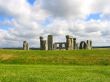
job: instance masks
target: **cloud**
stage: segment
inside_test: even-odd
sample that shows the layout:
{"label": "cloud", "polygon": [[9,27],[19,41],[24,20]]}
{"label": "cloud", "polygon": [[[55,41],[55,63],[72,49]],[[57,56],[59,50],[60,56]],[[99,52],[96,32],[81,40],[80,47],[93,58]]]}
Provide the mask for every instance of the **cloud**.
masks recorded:
{"label": "cloud", "polygon": [[[3,21],[0,21],[0,27],[4,25],[10,26],[11,27],[7,30],[0,29],[0,38],[1,42],[0,47],[21,47],[22,45],[22,41],[26,40],[30,43],[31,47],[39,47],[39,36],[41,36],[41,35],[46,37],[49,33],[50,34],[54,35],[55,39],[55,41],[65,41],[65,35],[69,34],[74,36],[74,37],[78,38],[78,41],[89,39],[91,39],[95,42],[94,45],[101,45],[106,44],[104,43],[109,44],[110,40],[110,27],[110,21],[108,20],[110,11],[109,7],[110,8],[109,4],[109,0],[104,0],[106,1],[100,0],[76,0],[36,0],[33,5],[31,5],[26,1],[28,0],[9,0],[11,1],[5,0],[0,0],[0,15],[4,16],[5,17],[12,17],[12,19],[10,21],[8,18]],[[98,20],[85,20],[87,16],[94,12],[97,13],[101,13],[101,18]],[[41,23],[44,22],[48,17],[52,17],[51,22],[46,22],[45,26]]]}
{"label": "cloud", "polygon": [[82,16],[89,14],[90,10],[88,7],[90,7],[91,3],[90,5],[90,1],[86,0],[82,1],[83,0],[41,0],[41,4],[44,9],[51,14],[56,17],[72,18],[84,17]]}
{"label": "cloud", "polygon": [[105,14],[110,13],[110,4],[109,6],[110,1],[108,0],[82,0],[84,1],[80,0],[41,0],[41,4],[42,6],[47,12],[56,17],[71,18],[71,19],[78,18],[84,18],[85,16],[95,12]]}
{"label": "cloud", "polygon": [[[110,23],[109,21],[100,21],[96,20],[86,21],[80,20],[74,21],[70,21],[58,19],[54,20],[54,22],[47,26],[46,30],[45,31],[46,36],[48,34],[52,34],[54,35],[56,39],[54,40],[59,41],[65,41],[65,35],[74,35],[72,36],[77,38],[78,42],[82,40],[86,40],[88,39],[93,40],[93,41],[95,44],[96,45],[98,44],[99,46],[98,41],[100,44],[101,45],[106,44],[104,43],[108,44],[109,42],[108,43],[109,39],[108,37],[110,34],[109,22]],[[57,37],[59,38],[56,38]],[[64,38],[61,38],[62,37]]]}
{"label": "cloud", "polygon": [[110,10],[109,12],[110,8],[110,4],[109,6],[110,0],[98,0],[96,1],[94,0],[93,6],[93,10],[96,11],[104,13],[104,14],[109,13],[110,13]]}
{"label": "cloud", "polygon": [[20,1],[16,0],[9,0],[11,1],[5,0],[0,0],[0,7],[2,11],[0,11],[6,14],[6,15],[10,15],[18,17],[21,15],[26,14],[24,13],[29,14],[30,14],[29,7],[27,3],[26,4],[26,0],[18,0]]}
{"label": "cloud", "polygon": [[[21,43],[24,40],[26,40],[30,42],[30,44],[35,43],[34,47],[35,46],[38,44],[38,40],[40,39],[36,38],[41,35],[43,31],[43,28],[41,24],[40,25],[41,21],[43,21],[47,16],[47,14],[42,10],[44,9],[41,9],[40,5],[36,5],[39,3],[35,3],[32,7],[27,1],[28,0],[10,0],[8,3],[8,0],[0,0],[0,15],[4,16],[5,17],[9,17],[9,16],[13,17],[10,21],[8,18],[3,21],[0,22],[0,26],[7,26],[5,25],[10,26],[10,29],[6,30],[4,30],[0,29],[3,32],[0,32],[0,33],[2,37],[0,37],[0,40],[2,40],[2,45],[0,47],[12,47],[18,45],[18,46],[22,46]],[[10,45],[7,45],[8,41]],[[17,45],[13,45],[14,42]],[[35,42],[36,40],[36,44]]]}

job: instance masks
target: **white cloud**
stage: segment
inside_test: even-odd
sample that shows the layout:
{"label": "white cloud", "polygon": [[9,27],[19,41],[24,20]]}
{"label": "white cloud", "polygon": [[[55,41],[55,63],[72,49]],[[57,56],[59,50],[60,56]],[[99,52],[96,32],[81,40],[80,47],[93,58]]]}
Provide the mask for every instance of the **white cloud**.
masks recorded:
{"label": "white cloud", "polygon": [[109,9],[110,11],[110,0],[96,0],[98,1],[94,0],[93,6],[93,10],[96,11],[101,12],[105,14],[106,13],[110,13]]}
{"label": "white cloud", "polygon": [[[56,19],[52,24],[48,25],[47,30],[45,30],[45,33],[48,33],[45,35],[50,34],[52,34],[56,37],[59,37],[59,39],[57,38],[56,42],[57,41],[65,41],[65,35],[73,35],[74,38],[75,36],[78,40],[78,42],[82,40],[88,40],[86,39],[94,40],[92,41],[96,44],[94,45],[99,45],[98,43],[99,41],[100,45],[104,45],[106,42],[106,45],[109,44],[109,38],[107,38],[110,34],[110,27],[109,29],[110,24],[109,26],[110,22],[108,21],[100,21],[96,20],[86,21],[81,20],[75,21],[69,21],[58,19]],[[60,37],[62,36],[63,38]]]}
{"label": "white cloud", "polygon": [[84,1],[80,0],[41,0],[42,7],[48,12],[54,16],[57,17],[72,18],[72,19],[77,18],[81,17],[80,18],[84,17],[84,15],[86,15],[90,13],[90,9],[89,8],[91,4],[89,0],[82,0]]}
{"label": "white cloud", "polygon": [[[23,46],[19,43],[23,41],[23,40],[27,40],[31,43],[35,42],[36,40],[35,46],[36,46],[39,39],[37,37],[41,35],[43,31],[42,25],[40,24],[39,23],[47,17],[47,14],[41,9],[40,5],[38,5],[30,6],[27,1],[28,0],[9,0],[11,1],[5,0],[0,0],[0,14],[2,14],[2,16],[6,16],[6,17],[10,16],[14,17],[10,20],[6,19],[5,20],[0,22],[0,26],[4,25],[4,26],[8,25],[12,27],[13,27],[6,31],[5,36],[0,37],[0,39],[4,42],[1,44],[5,44],[0,46],[3,47],[1,46],[5,46],[10,47],[18,45],[19,46]],[[16,45],[13,45],[13,40],[15,44],[16,42]],[[3,35],[3,32],[0,32],[1,35]],[[10,45],[7,45],[8,41]]]}
{"label": "white cloud", "polygon": [[[0,47],[15,47],[22,46],[22,41],[25,40],[29,41],[31,47],[38,47],[39,45],[39,36],[48,36],[46,35],[51,34],[55,35],[56,41],[65,41],[65,35],[69,34],[75,36],[73,37],[77,37],[79,41],[81,40],[92,39],[95,43],[96,41],[95,45],[99,45],[98,42],[99,42],[101,46],[104,43],[102,42],[109,44],[110,40],[110,27],[110,22],[109,20],[105,20],[108,18],[110,11],[109,12],[110,8],[109,4],[110,2],[109,0],[85,0],[81,1],[83,0],[37,0],[37,2],[35,2],[33,6],[29,5],[29,3],[25,0],[0,0],[0,14],[1,14],[7,17],[9,16],[14,17],[10,20],[7,19],[1,22],[0,21],[0,26],[5,25],[7,25],[13,27],[8,30],[4,30],[0,29],[0,38],[1,42]],[[94,13],[92,12],[101,12],[102,16],[102,19],[96,20],[85,21],[84,18],[86,18],[90,13]],[[51,23],[46,26],[44,26],[42,25],[42,21],[46,20],[47,17],[51,15],[52,17],[53,15],[53,19]]]}
{"label": "white cloud", "polygon": [[6,15],[10,15],[18,17],[24,14],[25,15],[26,14],[30,14],[30,9],[28,8],[30,8],[28,4],[27,5],[26,0],[9,0],[11,1],[5,0],[0,0],[0,7],[2,11],[0,11],[6,14]]}
{"label": "white cloud", "polygon": [[53,16],[57,17],[72,18],[70,19],[79,18],[84,18],[85,16],[91,14],[89,13],[98,12],[105,14],[109,13],[110,15],[110,7],[109,3],[110,5],[110,0],[82,0],[84,1],[80,0],[40,0],[43,8],[48,12],[52,14]]}

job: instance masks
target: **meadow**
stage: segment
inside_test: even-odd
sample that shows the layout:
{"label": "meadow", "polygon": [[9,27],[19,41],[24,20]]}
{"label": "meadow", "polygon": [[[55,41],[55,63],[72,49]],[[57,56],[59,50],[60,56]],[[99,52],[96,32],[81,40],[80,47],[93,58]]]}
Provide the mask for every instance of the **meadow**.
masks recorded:
{"label": "meadow", "polygon": [[32,50],[28,51],[20,50],[0,50],[0,63],[3,64],[52,64],[57,65],[61,64],[62,66],[62,64],[67,65],[110,65],[110,49],[101,50],[97,50],[98,49],[94,50],[81,50],[65,51],[42,51]]}
{"label": "meadow", "polygon": [[65,51],[46,51],[32,50],[28,51],[18,50],[2,50],[1,48],[0,53],[0,82],[109,82],[110,80],[110,49],[103,49],[85,50]]}
{"label": "meadow", "polygon": [[0,82],[110,82],[110,66],[80,66],[64,65],[0,65]]}

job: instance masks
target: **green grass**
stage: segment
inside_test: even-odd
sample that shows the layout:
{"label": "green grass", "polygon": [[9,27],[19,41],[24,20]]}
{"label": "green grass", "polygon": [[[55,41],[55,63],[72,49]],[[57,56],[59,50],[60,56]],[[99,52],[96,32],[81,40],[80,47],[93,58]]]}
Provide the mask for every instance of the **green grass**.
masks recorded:
{"label": "green grass", "polygon": [[110,49],[96,49],[94,50],[88,50],[62,51],[42,51],[32,50],[28,51],[18,50],[0,50],[0,82],[110,82]]}
{"label": "green grass", "polygon": [[64,65],[0,65],[0,82],[110,82],[110,66],[80,66]]}
{"label": "green grass", "polygon": [[97,50],[98,49],[94,50],[83,50],[67,51],[42,51],[32,50],[28,51],[18,50],[0,50],[0,63],[3,64],[55,64],[53,65],[60,64],[75,65],[110,65],[110,49],[101,50]]}

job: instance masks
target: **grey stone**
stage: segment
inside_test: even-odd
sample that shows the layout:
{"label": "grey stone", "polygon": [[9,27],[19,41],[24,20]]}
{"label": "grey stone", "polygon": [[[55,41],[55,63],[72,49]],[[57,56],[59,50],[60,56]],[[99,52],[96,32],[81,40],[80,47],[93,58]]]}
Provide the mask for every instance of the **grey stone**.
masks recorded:
{"label": "grey stone", "polygon": [[48,35],[48,50],[53,50],[53,36],[52,35]]}
{"label": "grey stone", "polygon": [[66,35],[66,50],[73,50],[73,37],[68,35]]}
{"label": "grey stone", "polygon": [[53,44],[54,51],[55,50],[65,50],[66,48],[66,43],[64,42],[57,42]]}
{"label": "grey stone", "polygon": [[[43,37],[40,37],[40,49],[43,50],[72,50],[85,49],[91,50],[92,48],[92,41],[91,40],[83,41],[79,42],[81,43],[77,43],[76,38],[71,37],[73,36],[67,35],[66,36],[66,42],[57,42],[53,43],[53,36],[52,35],[48,35],[47,41],[46,39],[45,41]],[[25,50],[25,47],[24,48]]]}
{"label": "grey stone", "polygon": [[40,37],[40,49],[43,50],[48,50],[47,43],[47,41],[42,38],[44,37]]}
{"label": "grey stone", "polygon": [[80,44],[79,49],[87,49],[87,43],[85,41],[81,41]]}
{"label": "grey stone", "polygon": [[77,49],[76,38],[73,38],[73,48],[74,50]]}
{"label": "grey stone", "polygon": [[76,42],[75,49],[76,50],[80,49],[79,48],[78,42],[77,44]]}
{"label": "grey stone", "polygon": [[90,50],[92,49],[92,41],[91,40],[87,40],[87,49]]}
{"label": "grey stone", "polygon": [[23,44],[23,50],[29,50],[29,45],[27,41],[24,41]]}

